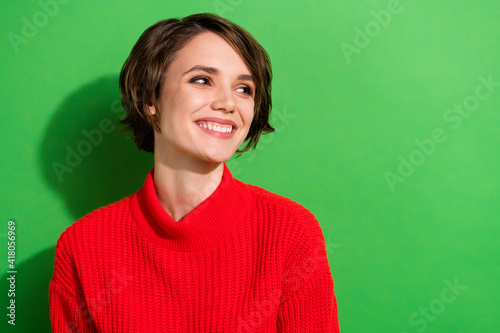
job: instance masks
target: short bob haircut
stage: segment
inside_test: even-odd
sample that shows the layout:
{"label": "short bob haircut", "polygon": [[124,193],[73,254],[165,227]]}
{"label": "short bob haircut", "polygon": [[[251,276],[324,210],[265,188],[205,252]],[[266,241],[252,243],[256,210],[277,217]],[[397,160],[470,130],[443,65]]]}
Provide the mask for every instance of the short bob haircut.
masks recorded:
{"label": "short bob haircut", "polygon": [[122,68],[119,79],[119,85],[122,98],[122,104],[126,112],[126,117],[119,122],[126,126],[123,130],[132,130],[134,140],[138,148],[147,152],[154,152],[154,130],[161,132],[159,125],[159,112],[151,115],[146,111],[148,106],[154,106],[157,110],[167,69],[174,59],[177,52],[193,37],[204,32],[213,32],[227,41],[241,57],[251,73],[255,84],[255,104],[254,117],[245,141],[249,140],[243,150],[237,150],[239,155],[251,148],[255,148],[261,134],[270,133],[275,131],[268,121],[272,105],[271,92],[272,71],[269,56],[262,46],[243,28],[219,16],[210,13],[192,14],[182,19],[174,18],[160,21],[146,29],[137,41]]}

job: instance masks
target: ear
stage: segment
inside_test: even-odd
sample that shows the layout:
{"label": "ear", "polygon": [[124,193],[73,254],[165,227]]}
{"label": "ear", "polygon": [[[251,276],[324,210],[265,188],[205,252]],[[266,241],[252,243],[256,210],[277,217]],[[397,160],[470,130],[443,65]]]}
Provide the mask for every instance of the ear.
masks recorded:
{"label": "ear", "polygon": [[146,109],[146,112],[150,115],[155,115],[157,114],[156,109],[153,105],[148,105]]}

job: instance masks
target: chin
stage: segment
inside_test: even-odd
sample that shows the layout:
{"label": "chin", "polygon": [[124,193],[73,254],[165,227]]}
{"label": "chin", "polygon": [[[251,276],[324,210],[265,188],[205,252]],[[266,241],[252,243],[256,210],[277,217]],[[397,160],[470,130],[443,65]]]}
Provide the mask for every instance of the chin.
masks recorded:
{"label": "chin", "polygon": [[216,163],[224,163],[228,161],[232,156],[233,155],[219,155],[217,156],[206,156],[205,160],[209,162]]}
{"label": "chin", "polygon": [[200,157],[204,160],[208,162],[217,163],[222,163],[226,162],[234,155],[235,151],[225,151],[216,150],[212,151],[208,151],[202,152]]}

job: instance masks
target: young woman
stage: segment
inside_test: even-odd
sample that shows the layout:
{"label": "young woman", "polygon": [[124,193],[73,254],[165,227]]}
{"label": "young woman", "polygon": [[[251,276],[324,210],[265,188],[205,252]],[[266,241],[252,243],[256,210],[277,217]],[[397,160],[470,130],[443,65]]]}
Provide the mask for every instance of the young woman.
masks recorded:
{"label": "young woman", "polygon": [[[267,53],[253,37],[241,27],[214,14],[196,14],[184,18],[160,21],[146,30],[135,44],[120,73],[120,88],[127,117],[122,121],[132,133],[138,148],[154,154],[154,166],[147,175],[143,186],[137,193],[86,215],[64,231],[57,243],[54,275],[50,284],[51,322],[55,332],[338,332],[337,308],[323,234],[319,224],[312,213],[296,202],[234,178],[225,163],[237,152],[241,153],[255,146],[261,134],[275,131],[269,123],[270,104],[271,66]],[[237,150],[247,140],[245,149]]]}

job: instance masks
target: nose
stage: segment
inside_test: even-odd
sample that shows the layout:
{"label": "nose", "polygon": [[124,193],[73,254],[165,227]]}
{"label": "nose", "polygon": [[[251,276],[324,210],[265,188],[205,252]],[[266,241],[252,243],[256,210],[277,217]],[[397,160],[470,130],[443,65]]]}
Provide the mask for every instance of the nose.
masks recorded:
{"label": "nose", "polygon": [[216,110],[220,110],[228,113],[232,113],[236,110],[236,106],[235,97],[231,88],[232,87],[225,86],[219,86],[216,90],[215,88],[214,97],[212,103],[212,109]]}

